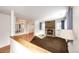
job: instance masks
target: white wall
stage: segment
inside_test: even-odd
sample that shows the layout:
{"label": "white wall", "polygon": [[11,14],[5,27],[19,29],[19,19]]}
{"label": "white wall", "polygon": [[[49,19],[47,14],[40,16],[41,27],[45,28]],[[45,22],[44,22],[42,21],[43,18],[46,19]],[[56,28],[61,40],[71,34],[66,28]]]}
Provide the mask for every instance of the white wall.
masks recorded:
{"label": "white wall", "polygon": [[1,14],[0,15],[0,47],[6,46],[6,45],[10,44],[10,16],[9,15]]}
{"label": "white wall", "polygon": [[65,20],[65,29],[61,29],[61,20],[63,19],[57,19],[59,20],[55,20],[55,35],[58,37],[64,38],[65,34],[65,31],[67,31],[67,20]]}
{"label": "white wall", "polygon": [[[45,34],[45,21],[38,20],[36,21],[35,22],[35,35]],[[39,29],[39,23],[42,22],[42,30]]]}
{"label": "white wall", "polygon": [[28,30],[29,32],[28,33],[34,32],[35,28],[34,21],[33,20],[29,20],[29,23],[27,24],[28,26]]}
{"label": "white wall", "polygon": [[74,52],[78,52],[79,54],[79,7],[73,7],[73,29],[75,38],[74,41]]}

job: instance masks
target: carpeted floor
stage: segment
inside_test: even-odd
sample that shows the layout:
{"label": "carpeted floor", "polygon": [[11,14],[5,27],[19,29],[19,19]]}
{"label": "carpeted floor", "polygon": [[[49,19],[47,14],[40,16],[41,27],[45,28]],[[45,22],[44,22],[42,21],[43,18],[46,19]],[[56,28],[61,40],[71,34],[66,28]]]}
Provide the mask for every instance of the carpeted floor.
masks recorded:
{"label": "carpeted floor", "polygon": [[42,39],[38,38],[40,37],[35,36],[31,42],[31,43],[36,44],[36,45],[41,47],[51,52],[56,53],[68,53],[68,49],[67,45],[66,40],[58,37],[53,37],[47,36]]}

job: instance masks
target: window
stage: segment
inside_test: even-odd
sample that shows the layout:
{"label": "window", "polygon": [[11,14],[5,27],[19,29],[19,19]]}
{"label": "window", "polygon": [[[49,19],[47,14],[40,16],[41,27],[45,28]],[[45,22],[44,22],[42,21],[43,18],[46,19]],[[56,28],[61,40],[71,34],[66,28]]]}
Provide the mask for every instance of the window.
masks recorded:
{"label": "window", "polygon": [[71,7],[69,7],[67,15],[67,29],[72,29],[73,27],[73,8]]}
{"label": "window", "polygon": [[62,20],[61,23],[61,29],[65,29],[65,20]]}
{"label": "window", "polygon": [[40,30],[42,30],[42,22],[40,22],[39,27]]}

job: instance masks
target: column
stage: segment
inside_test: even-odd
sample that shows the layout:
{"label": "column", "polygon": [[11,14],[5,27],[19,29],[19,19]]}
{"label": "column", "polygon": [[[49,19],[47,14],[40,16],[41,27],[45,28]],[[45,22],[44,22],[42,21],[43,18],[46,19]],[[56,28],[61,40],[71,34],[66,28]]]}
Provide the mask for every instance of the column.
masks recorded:
{"label": "column", "polygon": [[11,36],[14,36],[15,34],[15,27],[16,19],[14,15],[14,10],[11,10]]}

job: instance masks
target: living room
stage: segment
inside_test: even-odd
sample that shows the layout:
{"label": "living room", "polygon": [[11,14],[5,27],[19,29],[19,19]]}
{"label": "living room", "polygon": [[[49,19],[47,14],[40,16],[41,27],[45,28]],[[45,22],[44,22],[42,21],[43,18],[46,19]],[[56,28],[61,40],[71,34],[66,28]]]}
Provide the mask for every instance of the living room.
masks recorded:
{"label": "living room", "polygon": [[[41,38],[44,38],[45,36],[60,37],[60,38],[64,38],[66,40],[65,42],[68,43],[69,45],[68,44],[69,54],[70,52],[78,52],[77,48],[78,49],[78,46],[75,47],[75,49],[73,49],[74,46],[72,46],[72,43],[73,43],[73,39],[75,43],[74,43],[74,45],[77,44],[78,45],[78,43],[76,43],[78,41],[74,40],[74,38],[73,37],[76,37],[77,38],[77,33],[76,32],[75,26],[76,26],[77,29],[77,25],[74,25],[74,23],[76,22],[74,19],[77,17],[75,15],[76,15],[76,10],[75,9],[79,7],[62,7],[62,6],[61,7],[54,7],[52,6],[50,7],[48,6],[48,7],[45,6],[45,7],[42,7],[40,6],[40,7],[0,7],[0,11],[2,16],[1,17],[3,16],[2,20],[4,18],[4,15],[6,15],[6,18],[5,19],[3,21],[1,20],[3,23],[0,24],[3,25],[4,21],[6,22],[6,27],[5,27],[5,24],[2,29],[4,29],[4,28],[7,29],[6,27],[8,27],[8,30],[7,31],[4,30],[4,31],[0,31],[0,32],[2,32],[2,33],[6,33],[6,35],[5,36],[8,35],[7,37],[8,37],[7,39],[9,38],[10,40],[7,40],[5,38],[2,38],[2,41],[1,42],[4,42],[2,43],[2,48],[4,44],[4,46],[11,45],[11,51],[10,52],[12,52],[12,51],[16,53],[16,52],[21,52],[21,50],[17,50],[18,48],[21,48],[22,46],[19,46],[18,42],[17,42],[17,40],[19,38],[19,41],[21,41],[23,38],[24,40],[31,41],[34,38],[34,36],[37,36]],[[45,49],[38,47],[38,50],[44,51],[44,52],[51,52]],[[28,42],[26,44],[28,43],[31,46],[35,46],[31,48],[30,46],[31,50],[34,49],[34,47],[37,47],[36,45],[33,45],[31,44],[31,45]],[[74,14],[71,14],[72,13],[72,8],[73,8],[74,11],[73,11]],[[23,46],[24,49],[21,49],[25,51],[26,50],[25,47]],[[73,21],[74,21],[73,24],[72,24],[72,18],[73,18]],[[5,21],[5,19],[8,19],[8,22]],[[75,35],[73,35],[73,32],[75,32]],[[4,34],[3,35],[1,34],[2,37],[4,37]],[[11,41],[12,43],[10,43],[10,40],[13,40]],[[24,44],[24,43],[20,42],[21,44]],[[12,39],[11,38],[9,38],[11,35]],[[10,20],[10,16],[11,16],[11,20]],[[31,35],[27,35],[27,34],[31,34]],[[53,22],[53,24],[50,23]],[[73,25],[73,28],[72,28],[72,25]],[[79,10],[77,9],[77,11]],[[23,13],[23,11],[25,12]],[[74,17],[72,17],[74,15]],[[53,28],[52,30],[51,28]],[[8,26],[7,23],[8,23]],[[47,24],[47,27],[46,24]],[[26,35],[27,35],[27,38]],[[18,10],[20,10],[18,11]],[[52,25],[50,26],[50,25]],[[52,26],[54,26],[52,27]],[[16,37],[16,36],[18,36]],[[30,36],[32,36],[30,37]],[[14,40],[14,39],[16,39]],[[12,43],[14,43],[12,44]],[[69,46],[69,45],[71,45]],[[19,47],[17,48],[17,47]],[[34,51],[35,52],[35,50]],[[48,25],[49,25],[49,26]],[[7,33],[6,32],[7,32]],[[15,38],[14,37],[15,37]],[[23,41],[24,42],[24,41]],[[26,45],[25,45],[26,46]],[[57,45],[58,46],[58,45]],[[13,49],[12,49],[13,48]],[[38,52],[39,52],[39,51]]]}

